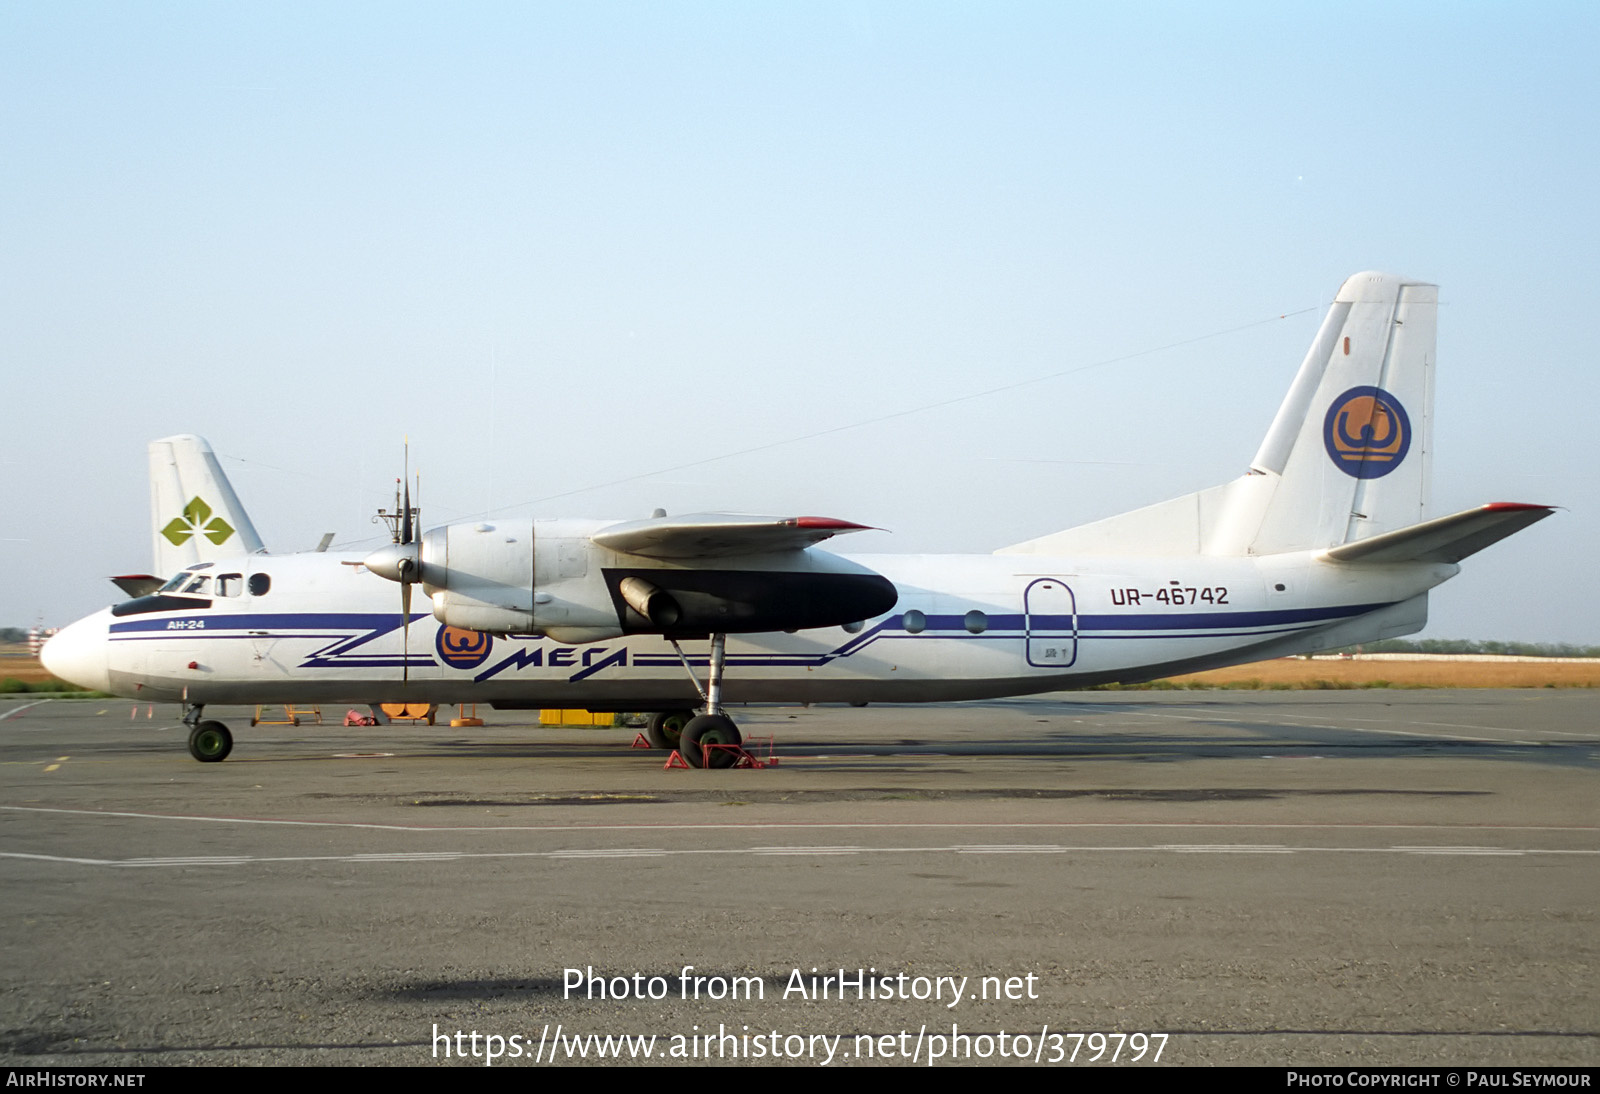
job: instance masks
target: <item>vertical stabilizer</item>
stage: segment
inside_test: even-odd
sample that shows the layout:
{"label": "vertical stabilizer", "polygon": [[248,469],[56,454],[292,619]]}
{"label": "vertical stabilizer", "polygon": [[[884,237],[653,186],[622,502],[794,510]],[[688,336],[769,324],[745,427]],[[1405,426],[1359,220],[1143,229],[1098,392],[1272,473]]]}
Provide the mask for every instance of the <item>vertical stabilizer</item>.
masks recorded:
{"label": "vertical stabilizer", "polygon": [[1237,556],[1326,549],[1415,525],[1428,519],[1437,286],[1397,276],[1368,272],[1351,276],[1339,290],[1247,474],[1227,484],[1001,549],[1001,554],[1182,556],[1190,555]]}
{"label": "vertical stabilizer", "polygon": [[1437,286],[1387,274],[1366,272],[1345,281],[1252,464],[1252,472],[1278,480],[1248,548],[1256,554],[1331,547],[1406,527],[1428,519],[1437,298]]}
{"label": "vertical stabilizer", "polygon": [[154,574],[169,575],[193,563],[260,552],[265,548],[207,441],[195,435],[178,435],[153,441],[148,445]]}

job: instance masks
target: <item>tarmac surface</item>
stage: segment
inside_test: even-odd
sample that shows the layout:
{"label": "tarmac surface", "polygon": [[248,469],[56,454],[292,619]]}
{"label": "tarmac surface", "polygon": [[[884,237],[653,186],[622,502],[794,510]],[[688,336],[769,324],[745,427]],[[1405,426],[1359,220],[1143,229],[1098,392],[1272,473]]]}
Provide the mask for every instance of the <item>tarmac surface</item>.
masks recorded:
{"label": "tarmac surface", "polygon": [[1110,692],[931,707],[734,709],[747,736],[772,734],[781,764],[764,770],[662,770],[663,754],[630,749],[631,729],[541,729],[524,714],[486,712],[488,726],[248,726],[249,710],[207,709],[234,729],[234,755],[219,765],[192,761],[174,706],[131,709],[127,700],[0,701],[1,1063],[10,1065],[341,1064],[525,1064],[706,1062],[812,1065],[1002,1062],[1149,1064],[1597,1065],[1600,1052],[1600,698],[1593,690],[1511,691]]}

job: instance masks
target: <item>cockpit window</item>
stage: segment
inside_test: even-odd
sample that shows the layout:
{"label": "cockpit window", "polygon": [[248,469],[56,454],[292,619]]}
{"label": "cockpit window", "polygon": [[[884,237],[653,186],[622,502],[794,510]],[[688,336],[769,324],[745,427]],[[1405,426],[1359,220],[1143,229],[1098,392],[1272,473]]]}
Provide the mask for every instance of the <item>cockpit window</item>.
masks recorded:
{"label": "cockpit window", "polygon": [[264,595],[270,590],[271,584],[270,576],[264,573],[253,573],[248,580],[248,588],[251,595],[256,596]]}
{"label": "cockpit window", "polygon": [[217,592],[220,597],[236,597],[242,594],[243,588],[243,578],[241,574],[235,573],[217,575]]}
{"label": "cockpit window", "polygon": [[211,576],[197,572],[210,568],[211,563],[195,563],[195,565],[179,570],[166,584],[154,591],[160,593],[167,592],[190,593],[203,597],[209,593],[205,586],[211,584]]}

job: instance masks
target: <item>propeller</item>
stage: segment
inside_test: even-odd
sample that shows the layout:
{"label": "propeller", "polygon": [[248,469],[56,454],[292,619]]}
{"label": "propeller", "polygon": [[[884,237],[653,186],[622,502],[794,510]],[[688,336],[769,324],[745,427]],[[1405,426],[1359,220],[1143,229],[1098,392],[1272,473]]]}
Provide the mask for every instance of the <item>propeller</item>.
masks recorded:
{"label": "propeller", "polygon": [[405,476],[402,480],[402,498],[394,542],[370,554],[364,561],[367,570],[400,584],[403,640],[402,685],[409,682],[409,629],[412,587],[421,577],[420,547],[413,517],[409,465],[409,444],[407,440],[404,459]]}
{"label": "propeller", "polygon": [[400,576],[403,640],[402,685],[408,684],[409,668],[409,628],[412,585],[420,568],[415,542],[411,505],[407,445],[406,462],[406,476],[402,514],[401,546],[412,548],[411,553],[401,555],[397,560],[397,566]]}

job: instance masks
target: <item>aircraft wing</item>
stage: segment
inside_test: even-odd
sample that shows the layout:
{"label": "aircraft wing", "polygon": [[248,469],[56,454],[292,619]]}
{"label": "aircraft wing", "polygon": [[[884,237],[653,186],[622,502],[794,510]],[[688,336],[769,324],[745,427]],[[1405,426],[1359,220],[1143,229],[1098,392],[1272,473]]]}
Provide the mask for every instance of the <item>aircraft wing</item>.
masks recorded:
{"label": "aircraft wing", "polygon": [[806,516],[787,518],[725,514],[693,514],[680,517],[661,517],[606,526],[589,538],[598,545],[622,553],[657,559],[694,559],[717,558],[805,549],[838,534],[871,529],[863,525],[834,518]]}
{"label": "aircraft wing", "polygon": [[1385,563],[1425,562],[1455,563],[1550,515],[1555,507],[1541,505],[1502,502],[1489,504],[1329,549],[1320,557],[1340,562]]}

